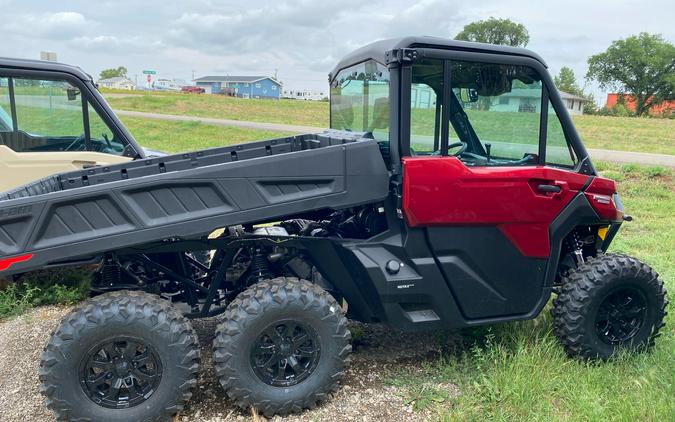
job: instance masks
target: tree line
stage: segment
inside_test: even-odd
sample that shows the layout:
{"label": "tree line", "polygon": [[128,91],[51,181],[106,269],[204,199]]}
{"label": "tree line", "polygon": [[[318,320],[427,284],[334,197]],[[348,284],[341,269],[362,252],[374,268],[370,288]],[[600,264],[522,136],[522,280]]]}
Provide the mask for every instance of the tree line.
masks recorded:
{"label": "tree line", "polygon": [[[588,70],[585,76],[586,82],[595,81],[602,89],[615,90],[620,96],[615,110],[598,110],[592,94],[587,92],[580,86],[572,69],[564,65],[554,79],[554,83],[559,90],[585,98],[587,102],[584,112],[626,115],[630,113],[624,104],[630,99],[634,104],[634,115],[639,116],[648,114],[650,109],[667,101],[675,99],[675,46],[660,35],[643,32],[625,39],[613,41],[606,51],[591,56],[588,60]],[[454,38],[460,40],[521,47],[526,47],[530,40],[529,32],[524,25],[509,20],[492,17],[466,25]]]}

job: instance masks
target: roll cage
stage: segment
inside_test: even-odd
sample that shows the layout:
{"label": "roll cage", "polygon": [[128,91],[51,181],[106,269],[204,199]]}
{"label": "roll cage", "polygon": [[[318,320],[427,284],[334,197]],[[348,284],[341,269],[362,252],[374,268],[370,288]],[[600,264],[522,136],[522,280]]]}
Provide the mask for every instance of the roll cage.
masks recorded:
{"label": "roll cage", "polygon": [[[352,55],[356,61],[349,63],[349,56],[331,72],[330,81],[334,81],[340,71],[371,60],[387,67],[390,73],[389,94],[389,132],[388,165],[394,174],[400,173],[400,161],[402,157],[411,156],[411,86],[413,82],[412,66],[421,59],[435,59],[443,61],[444,66],[442,86],[445,92],[438,96],[443,102],[440,131],[435,134],[435,142],[439,142],[441,155],[448,155],[448,135],[451,125],[462,141],[467,143],[474,152],[485,154],[485,150],[479,141],[476,133],[451,87],[449,67],[451,62],[456,61],[525,66],[535,70],[542,83],[541,110],[548,106],[549,101],[560,121],[565,138],[577,159],[573,171],[588,175],[597,175],[589,156],[565,108],[561,98],[542,60],[535,54],[522,49],[483,45],[473,50],[464,47],[455,49],[444,46],[433,48],[427,46],[419,47],[413,45],[408,48],[398,48],[386,51],[383,55],[370,54],[362,52]],[[548,119],[547,113],[540,113],[538,160],[536,164],[541,165],[546,164],[546,139]],[[449,115],[449,109],[459,110],[454,116]],[[457,119],[464,119],[461,124]],[[331,123],[333,118],[331,109]]]}

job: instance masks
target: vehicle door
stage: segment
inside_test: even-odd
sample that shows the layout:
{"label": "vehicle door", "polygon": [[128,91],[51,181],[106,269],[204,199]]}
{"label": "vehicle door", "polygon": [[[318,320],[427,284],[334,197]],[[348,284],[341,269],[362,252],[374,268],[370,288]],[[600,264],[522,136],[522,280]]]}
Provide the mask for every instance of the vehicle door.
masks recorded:
{"label": "vehicle door", "polygon": [[0,69],[0,175],[0,192],[9,190],[49,175],[96,165],[107,165],[131,161],[127,148],[128,142],[118,135],[101,117],[78,87],[64,78],[54,77],[14,76],[3,75]]}
{"label": "vehicle door", "polygon": [[547,298],[546,271],[552,251],[551,224],[587,181],[588,176],[580,173],[579,156],[568,140],[571,135],[561,123],[555,110],[565,113],[550,100],[553,86],[542,65],[533,59],[458,53],[454,59],[429,58],[415,62],[412,67],[409,144],[401,146],[403,171],[402,212],[409,228],[425,230],[428,244],[465,318],[472,319],[524,315],[537,311]]}

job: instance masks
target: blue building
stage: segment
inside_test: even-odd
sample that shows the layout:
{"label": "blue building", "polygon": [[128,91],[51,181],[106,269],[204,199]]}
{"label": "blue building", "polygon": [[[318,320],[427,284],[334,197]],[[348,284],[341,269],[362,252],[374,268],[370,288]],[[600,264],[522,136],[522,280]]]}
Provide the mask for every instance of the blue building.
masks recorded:
{"label": "blue building", "polygon": [[279,99],[281,95],[282,84],[273,78],[262,76],[206,76],[195,79],[196,86],[203,87],[207,93],[223,93],[242,98]]}

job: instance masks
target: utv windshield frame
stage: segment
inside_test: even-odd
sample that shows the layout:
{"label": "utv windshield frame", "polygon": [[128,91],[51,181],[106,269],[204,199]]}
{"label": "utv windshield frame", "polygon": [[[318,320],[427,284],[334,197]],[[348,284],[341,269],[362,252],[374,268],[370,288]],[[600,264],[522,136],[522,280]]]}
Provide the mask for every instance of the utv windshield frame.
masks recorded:
{"label": "utv windshield frame", "polygon": [[123,155],[132,158],[145,158],[145,152],[115,115],[107,111],[108,107],[104,107],[105,100],[96,88],[91,80],[87,79],[85,83],[81,75],[73,75],[67,72],[48,70],[41,70],[14,68],[4,68],[1,75],[12,81],[9,86],[11,106],[12,110],[11,115],[13,122],[12,131],[18,131],[14,93],[13,79],[17,78],[62,80],[77,89],[82,99],[82,112],[85,141],[87,145],[87,150],[91,150],[91,135],[89,131],[89,106],[93,109],[112,132],[116,140],[124,146]]}
{"label": "utv windshield frame", "polygon": [[[401,169],[400,158],[412,156],[410,148],[411,138],[411,101],[412,67],[415,61],[421,58],[430,59],[438,59],[450,62],[457,61],[512,65],[530,67],[536,71],[542,83],[542,103],[549,101],[559,119],[566,139],[578,159],[572,170],[583,174],[596,175],[595,170],[558,92],[542,61],[520,54],[509,54],[496,48],[494,53],[482,51],[463,51],[444,48],[416,48],[413,44],[410,48],[388,51],[386,55],[389,74],[389,152],[390,168],[397,174]],[[546,161],[546,113],[540,113],[541,127],[539,138],[538,165],[544,165]],[[338,80],[337,76],[354,66],[371,60],[383,66],[376,58],[372,57],[350,64],[341,64],[338,71],[331,75],[331,87]],[[445,82],[449,92],[442,97],[447,101],[458,101],[452,92],[448,78]],[[447,129],[442,130],[441,141],[446,152],[448,139]],[[333,118],[332,113],[333,97],[331,94],[331,123]],[[469,131],[473,130],[469,122]],[[449,72],[444,72],[446,79]]]}

